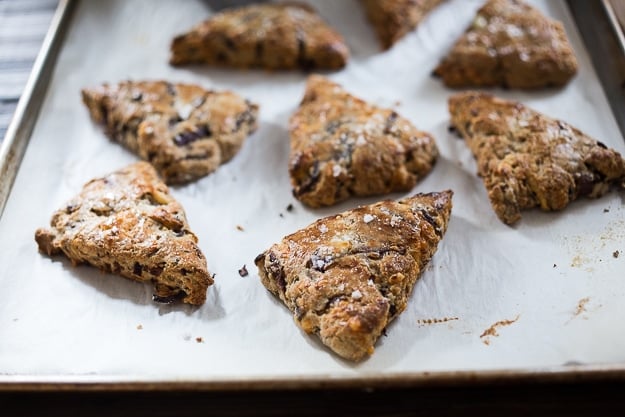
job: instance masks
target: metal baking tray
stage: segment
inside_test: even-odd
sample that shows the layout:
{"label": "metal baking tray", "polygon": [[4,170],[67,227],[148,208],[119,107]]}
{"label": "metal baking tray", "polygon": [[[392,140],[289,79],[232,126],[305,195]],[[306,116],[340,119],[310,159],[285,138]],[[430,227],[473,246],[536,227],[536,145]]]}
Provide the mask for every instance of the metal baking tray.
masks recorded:
{"label": "metal baking tray", "polygon": [[[561,382],[590,381],[612,379],[625,380],[625,357],[610,353],[605,361],[595,360],[589,362],[570,360],[565,362],[536,360],[524,363],[507,360],[503,353],[508,355],[523,354],[520,349],[525,348],[514,342],[533,336],[530,331],[532,323],[525,321],[525,331],[501,344],[508,344],[507,349],[497,354],[501,357],[490,366],[467,367],[461,362],[444,366],[425,365],[405,372],[397,369],[391,361],[386,365],[370,360],[364,364],[352,365],[339,361],[318,344],[301,334],[292,323],[286,323],[284,328],[291,329],[286,341],[279,348],[284,349],[291,347],[302,350],[302,355],[310,355],[309,348],[316,356],[310,359],[322,364],[326,361],[333,364],[329,371],[311,372],[307,370],[278,369],[274,372],[243,374],[233,371],[233,376],[228,376],[227,370],[209,377],[190,371],[177,376],[173,364],[158,365],[155,372],[125,372],[123,368],[109,367],[110,362],[120,358],[126,353],[122,350],[113,352],[97,351],[102,357],[104,371],[86,371],[78,366],[77,371],[69,370],[60,365],[56,368],[48,363],[35,363],[22,366],[13,362],[11,371],[0,367],[0,391],[41,390],[55,390],[59,389],[83,391],[90,390],[166,390],[173,389],[234,390],[245,389],[306,388],[377,387],[455,386],[470,384],[492,384],[504,382]],[[28,177],[30,182],[45,181],[45,177],[59,171],[70,170],[71,178],[64,183],[63,177],[59,184],[49,180],[45,185],[53,187],[58,184],[59,190],[55,193],[47,193],[45,197],[53,196],[55,203],[42,202],[41,206],[45,208],[38,218],[48,220],[52,208],[74,194],[89,177],[79,175],[84,171],[89,171],[88,165],[95,165],[94,172],[110,172],[105,168],[110,161],[100,161],[93,155],[86,161],[73,160],[62,165],[49,164],[41,167],[41,171],[28,174],[24,172],[23,160],[34,157],[27,152],[35,152],[30,141],[33,136],[43,137],[43,133],[37,130],[45,120],[46,126],[54,122],[49,119],[59,116],[65,122],[78,118],[88,119],[85,112],[78,114],[67,114],[68,108],[48,107],[54,111],[40,114],[40,109],[53,97],[67,94],[68,101],[80,101],[76,91],[59,91],[60,77],[71,77],[81,72],[80,56],[70,55],[76,72],[59,74],[57,66],[57,58],[63,59],[62,51],[66,50],[70,41],[72,45],[80,44],[80,39],[76,39],[76,32],[72,32],[86,14],[85,9],[95,9],[91,15],[106,19],[111,13],[112,3],[120,7],[122,3],[66,0],[61,0],[26,88],[17,108],[15,116],[0,150],[0,207],[4,216],[16,207],[8,207],[21,199],[24,194],[33,191],[20,186],[25,180],[17,176]],[[617,12],[609,0],[588,2],[583,0],[567,0],[566,7],[584,41],[586,48],[580,52],[591,57],[598,78],[603,86],[603,91],[594,93],[609,100],[611,123],[625,133],[625,98],[623,94],[625,75],[625,47],[622,29],[618,22]],[[120,314],[132,314],[142,310],[155,311],[164,316],[174,316],[184,328],[186,319],[199,315],[204,321],[219,320],[224,312],[209,311],[175,310],[147,305],[126,310],[123,305],[129,300],[118,292],[131,288],[138,300],[150,290],[137,289],[139,284],[121,283],[121,290],[106,288],[107,284],[98,284],[90,278],[93,274],[82,270],[77,273],[68,271],[67,263],[43,259],[44,267],[38,271],[46,275],[49,267],[67,275],[67,281],[87,287],[86,293],[101,295],[108,299],[102,303],[115,303],[119,309]],[[412,328],[435,337],[441,336],[442,328],[446,327],[460,334],[465,332],[473,347],[477,344],[487,358],[493,346],[505,339],[504,334],[499,338],[481,335],[468,324],[456,324],[465,318],[452,316],[442,316],[421,310],[421,304],[426,293],[416,289],[405,315],[411,320]],[[255,73],[251,75],[218,70],[208,73],[216,88],[226,84],[236,90],[238,85],[248,88],[251,94],[255,93],[249,77],[267,78],[274,82],[284,82],[287,89],[295,89],[294,96],[300,95],[305,74],[285,74]],[[14,330],[4,332],[8,326],[16,326],[23,322],[31,323],[25,325],[24,332],[30,332],[29,342],[43,341],[39,349],[49,349],[45,339],[58,337],[38,325],[36,317],[5,317],[0,323],[0,352],[13,353],[14,346],[19,346],[3,336],[15,334]],[[369,65],[381,71],[384,67],[386,59],[396,61],[401,47],[386,53],[371,53],[363,42],[376,42],[371,34],[363,40],[351,38],[356,44],[353,58],[360,65]],[[571,306],[572,311],[567,311],[568,318],[561,320],[567,326],[581,325],[580,331],[585,331],[584,322],[595,322],[593,318],[588,316],[589,310],[603,308],[600,304],[588,306],[586,298],[570,295],[566,300],[579,300],[577,307]],[[337,211],[333,209],[312,212],[298,206],[296,210],[301,218],[262,240],[267,244],[278,240],[278,234],[294,229],[292,224],[306,225],[312,219]],[[398,104],[394,99],[384,96],[383,90],[355,91],[359,95],[387,106],[400,106],[399,111],[414,115],[406,103]],[[596,279],[597,271],[604,267],[594,261],[579,268],[584,261],[584,254],[578,253],[571,263],[580,262],[574,274],[578,284],[584,275]],[[189,351],[210,340],[209,335],[203,333],[203,341],[197,336],[203,331],[193,323],[188,331],[181,335],[187,345],[179,353]],[[93,338],[93,330],[81,323],[74,331],[70,321],[59,328],[67,339],[68,348],[79,339],[81,331]],[[264,294],[260,300],[267,310],[277,315],[271,320],[289,322],[289,314]],[[140,66],[140,60],[136,60],[137,71],[130,71],[124,76],[135,78],[167,77],[175,71],[163,73]],[[126,330],[131,347],[137,332],[147,326],[141,326],[142,319],[140,314],[131,318],[126,316],[120,321],[133,331]],[[518,99],[535,103],[553,101],[548,107],[557,104],[556,93],[540,93],[537,97],[519,92]],[[427,47],[427,42],[435,37],[426,23],[419,28],[419,38],[407,41],[412,46]],[[341,20],[327,11],[340,10],[344,12],[355,5],[335,4],[323,0],[319,2],[321,11],[336,22]],[[284,128],[277,126],[278,122],[285,123],[289,113],[278,113],[271,126],[264,132],[265,136],[284,135]],[[347,83],[354,90],[376,80],[358,72],[359,81],[351,81],[348,74],[343,77],[337,75],[339,81]],[[405,323],[394,325],[389,331],[389,341],[383,340],[381,350],[391,349],[392,339],[402,339],[403,335],[398,333],[407,327]],[[582,234],[561,239],[560,244],[566,246],[566,250],[574,252],[584,245]],[[444,248],[446,255],[437,255],[433,261],[433,266],[426,274],[434,275],[436,269],[446,268],[450,254],[458,253]],[[11,303],[35,303],[32,299],[18,292],[15,285],[8,285],[9,290],[6,294]],[[203,70],[183,70],[175,76],[179,80],[191,79],[200,82],[207,73]],[[201,212],[201,204],[183,190],[175,190],[189,206],[192,213]],[[529,215],[527,222],[537,230],[553,217],[543,214]],[[466,153],[451,162],[460,166],[464,173],[475,175],[469,158]],[[436,82],[424,81],[423,94],[448,95]],[[271,341],[257,342],[254,337],[259,333],[248,332],[240,337],[246,337],[250,352],[263,344],[271,347]],[[37,251],[33,240],[15,241],[16,251]],[[623,223],[620,223],[621,229],[612,232],[617,237],[603,235],[591,237],[608,243],[617,241],[622,237]],[[116,147],[113,153],[103,158],[119,158],[122,162],[134,160],[131,155]],[[117,147],[105,141],[101,132],[93,126],[92,142],[102,142],[96,146]],[[252,212],[240,217],[246,229],[254,227],[254,220],[262,224],[262,219],[257,219]],[[519,243],[520,250],[529,249],[532,240],[543,235],[527,233]],[[474,300],[486,311],[490,308],[497,310],[498,300]],[[267,203],[276,214],[291,201],[286,197],[275,203]],[[253,274],[244,285],[255,288],[252,293],[257,295],[263,291]],[[150,50],[150,39],[136,36],[132,42],[145,47],[139,54]],[[194,193],[210,193],[210,188],[215,182],[211,179],[194,189]],[[428,291],[435,293],[443,288],[436,288],[436,282],[429,279],[426,283],[418,282],[417,287],[426,286]],[[273,139],[267,146],[277,146],[277,157],[285,157],[284,145]],[[183,22],[181,17],[172,12],[170,25],[190,26],[188,22]],[[208,302],[215,301],[228,291],[212,289]],[[111,32],[107,34],[113,42],[123,39],[123,34],[116,33],[117,27],[111,27]],[[618,212],[618,197],[613,197],[605,211]],[[495,325],[499,322],[491,317],[482,317],[483,329],[488,330],[488,323]],[[123,75],[111,74],[111,79],[94,79],[91,85],[103,81],[116,81],[122,79]],[[620,307],[611,312],[617,314],[609,320],[619,323],[624,316]],[[486,219],[487,224],[497,229],[497,233],[510,233],[499,224]],[[614,340],[606,339],[608,333],[600,333],[601,341],[616,341],[616,347],[623,343],[616,333]],[[576,215],[587,216],[583,203],[575,206]],[[240,184],[237,174],[226,170],[233,185]],[[461,145],[451,145],[446,148],[447,156],[453,155]],[[612,263],[609,271],[625,271],[621,265]],[[5,286],[8,282],[6,264],[1,271]],[[437,180],[427,179],[424,187],[438,185]],[[24,209],[24,216],[36,212],[37,208]],[[207,355],[206,360],[220,362],[221,358]],[[33,304],[34,315],[45,314],[45,310],[38,310]],[[463,346],[458,346],[457,357],[463,358]],[[165,5],[170,8],[172,3],[157,2],[154,8]],[[121,7],[130,8],[139,2],[128,2]],[[444,121],[435,126],[440,131],[445,130]],[[625,287],[611,288],[620,295]],[[363,20],[356,29],[367,30]],[[63,292],[53,292],[50,297],[61,297]],[[45,300],[47,295],[38,295],[33,300]],[[63,347],[63,341],[56,340],[56,349]],[[514,233],[524,234],[522,228],[510,230]],[[562,283],[566,282],[567,272],[561,273]],[[228,354],[228,346],[223,346],[220,353]],[[606,206],[593,202],[595,210]],[[76,311],[76,322],[80,324],[80,311]],[[494,326],[502,333],[507,331],[503,326]],[[597,252],[613,249],[604,245]],[[450,244],[457,250],[461,250],[461,244]],[[514,288],[505,290],[524,290],[520,284]],[[507,318],[511,323],[517,318],[510,314]],[[54,146],[62,150],[64,143],[60,142]],[[58,135],[52,135],[50,140],[60,140]],[[74,352],[78,362],[82,353]],[[574,218],[568,218],[562,221],[577,222]],[[230,279],[222,273],[218,277],[223,276],[224,282]],[[442,336],[443,342],[455,341]],[[513,98],[515,93],[501,92]],[[446,137],[436,138],[440,141],[449,141]],[[384,352],[377,352],[374,356],[384,356]],[[405,76],[409,75],[399,69],[400,75]],[[554,302],[554,309],[563,307]],[[154,22],[152,28],[158,28],[158,22]],[[263,148],[257,142],[255,150]],[[448,165],[445,169],[452,170],[457,169]],[[262,245],[254,249],[260,251],[264,249]],[[544,333],[534,337],[549,337]],[[44,282],[42,276],[36,276],[39,281]],[[65,304],[70,302],[62,299],[59,303]],[[54,302],[45,307],[53,309]],[[151,364],[147,363],[143,369],[149,369]],[[256,95],[268,94],[259,90]],[[211,255],[207,254],[210,269]],[[143,349],[150,346],[138,343]],[[540,299],[541,303],[550,302],[546,299]],[[10,307],[5,307],[5,312],[11,312]],[[253,157],[248,150],[246,158]],[[227,283],[230,287],[241,284]],[[562,112],[568,112],[571,108],[564,108]],[[201,242],[208,239],[200,235]],[[624,140],[621,132],[618,141]],[[243,354],[240,360],[244,364],[245,359]],[[467,26],[464,20],[459,26]],[[476,295],[468,289],[468,295]],[[554,263],[553,268],[562,267]],[[259,232],[270,233],[264,229]],[[233,348],[233,352],[242,353],[237,350]],[[573,265],[566,271],[571,272]],[[27,230],[31,235],[34,230]],[[469,167],[462,168],[463,163]],[[526,314],[519,322],[525,320]],[[480,3],[474,0],[473,5]],[[107,58],[104,52],[102,59]],[[55,161],[53,154],[50,160]],[[166,371],[160,374],[159,369]],[[100,148],[96,147],[96,155]],[[453,159],[449,157],[445,163]],[[540,288],[535,294],[541,293]],[[92,125],[86,120],[86,125]],[[490,212],[485,217],[492,216]],[[202,6],[195,6],[201,10]],[[268,356],[267,360],[274,360]]]}

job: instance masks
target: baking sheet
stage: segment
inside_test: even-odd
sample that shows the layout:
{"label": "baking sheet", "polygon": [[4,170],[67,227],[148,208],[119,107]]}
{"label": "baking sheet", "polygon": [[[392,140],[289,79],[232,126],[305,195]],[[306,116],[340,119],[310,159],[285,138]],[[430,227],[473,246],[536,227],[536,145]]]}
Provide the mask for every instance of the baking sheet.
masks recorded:
{"label": "baking sheet", "polygon": [[[236,381],[393,378],[444,371],[525,371],[545,369],[581,369],[585,366],[623,367],[625,340],[621,322],[625,316],[623,275],[625,251],[625,214],[619,193],[574,203],[563,213],[526,212],[518,227],[504,226],[492,212],[472,157],[464,143],[448,132],[447,97],[452,93],[428,74],[471,20],[481,1],[451,0],[432,13],[421,26],[392,49],[382,53],[357,1],[311,1],[324,18],[343,33],[353,53],[348,68],[328,75],[355,94],[379,105],[393,108],[436,137],[441,156],[432,173],[412,191],[425,192],[450,188],[455,191],[453,214],[449,229],[427,271],[416,285],[407,309],[388,329],[371,358],[357,365],[344,361],[295,326],[288,311],[261,286],[252,259],[275,241],[318,218],[379,199],[355,199],[331,208],[310,211],[291,197],[287,170],[288,148],[287,120],[303,95],[305,74],[168,67],[169,39],[210,14],[208,2],[138,1],[80,2],[7,205],[0,221],[0,286],[4,294],[0,309],[0,381]],[[183,205],[216,280],[202,308],[152,303],[150,287],[39,254],[33,237],[35,229],[48,224],[51,213],[78,192],[84,182],[136,161],[134,155],[106,139],[101,129],[92,123],[80,101],[80,88],[130,78],[192,82],[216,89],[231,89],[260,104],[260,127],[234,159],[207,178],[171,191]],[[625,154],[625,145],[564,2],[531,1],[547,14],[563,21],[580,62],[580,74],[563,90],[530,93],[494,90],[500,96],[520,100],[536,109],[569,122]],[[236,271],[246,264],[251,275],[241,278]]]}

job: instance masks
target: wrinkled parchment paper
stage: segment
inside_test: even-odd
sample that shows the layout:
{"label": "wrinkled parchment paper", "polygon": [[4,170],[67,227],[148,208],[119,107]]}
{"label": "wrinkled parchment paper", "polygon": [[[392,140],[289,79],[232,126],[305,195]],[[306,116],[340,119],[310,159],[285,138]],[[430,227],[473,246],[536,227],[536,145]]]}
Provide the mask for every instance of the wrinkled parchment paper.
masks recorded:
{"label": "wrinkled parchment paper", "polygon": [[[482,1],[450,0],[429,16],[420,27],[389,51],[381,51],[357,1],[314,1],[322,16],[344,34],[353,54],[347,68],[328,75],[356,95],[382,106],[392,107],[435,137],[442,154],[432,173],[412,191],[426,192],[452,188],[455,192],[453,213],[447,234],[414,291],[406,311],[388,329],[371,358],[357,365],[342,360],[295,326],[289,312],[261,286],[253,259],[271,244],[318,218],[379,199],[356,199],[322,210],[309,210],[291,197],[287,168],[289,144],[286,122],[304,94],[304,73],[224,70],[197,67],[177,69],[167,65],[170,38],[210,15],[209,4],[199,1],[89,1],[79,3],[37,124],[0,223],[0,379],[141,381],[210,381],[401,376],[409,373],[444,371],[523,370],[574,364],[622,365],[625,358],[625,333],[621,324],[625,314],[625,212],[620,194],[612,193],[599,200],[578,201],[561,213],[526,212],[517,227],[504,226],[492,212],[472,157],[464,143],[448,131],[447,97],[452,93],[429,73],[470,21]],[[84,182],[134,162],[137,157],[106,138],[101,128],[93,124],[80,100],[80,88],[125,79],[161,79],[195,83],[212,88],[233,90],[261,105],[259,131],[250,137],[239,154],[214,174],[188,186],[174,188],[172,192],[182,203],[216,280],[202,308],[153,304],[151,287],[103,273],[86,266],[74,267],[62,257],[51,259],[38,253],[33,231],[48,224],[52,212],[80,190]],[[625,146],[564,1],[531,1],[547,14],[563,21],[579,58],[580,72],[565,89],[530,93],[494,90],[501,96],[522,101],[536,109],[565,120],[623,153]],[[246,278],[236,272],[245,264],[250,273]]]}

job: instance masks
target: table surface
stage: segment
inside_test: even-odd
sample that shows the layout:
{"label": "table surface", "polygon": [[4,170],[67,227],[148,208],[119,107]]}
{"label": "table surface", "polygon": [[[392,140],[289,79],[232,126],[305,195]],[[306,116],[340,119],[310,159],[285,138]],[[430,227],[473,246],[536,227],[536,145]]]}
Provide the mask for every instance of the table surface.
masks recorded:
{"label": "table surface", "polygon": [[[589,381],[581,383],[553,383],[486,385],[446,387],[400,387],[392,389],[287,390],[275,391],[198,392],[193,390],[158,392],[97,391],[76,393],[51,390],[0,391],[0,414],[4,415],[4,411],[19,410],[20,415],[148,415],[152,416],[171,415],[183,416],[202,415],[298,415],[358,415],[362,416],[385,415],[391,416],[428,415],[444,416],[461,414],[498,415],[568,415],[625,415],[625,380]],[[4,137],[59,0],[0,0],[0,140]],[[625,0],[613,0],[619,11],[625,10]]]}

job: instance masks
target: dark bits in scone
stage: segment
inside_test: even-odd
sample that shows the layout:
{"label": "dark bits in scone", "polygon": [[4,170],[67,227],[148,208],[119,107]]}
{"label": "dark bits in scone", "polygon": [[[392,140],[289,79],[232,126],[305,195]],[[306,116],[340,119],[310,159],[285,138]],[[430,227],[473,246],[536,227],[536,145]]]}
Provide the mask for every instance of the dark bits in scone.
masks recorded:
{"label": "dark bits in scone", "polygon": [[329,206],[345,200],[352,196],[368,196],[409,190],[432,169],[438,155],[436,144],[431,135],[417,129],[406,119],[393,110],[376,107],[352,95],[337,84],[320,75],[311,75],[308,79],[305,95],[299,107],[290,119],[289,131],[291,144],[289,170],[294,196],[308,206],[313,207]]}
{"label": "dark bits in scone", "polygon": [[[155,301],[170,302],[178,299],[193,305],[200,305],[205,302],[207,288],[214,282],[207,269],[206,259],[197,245],[197,238],[190,229],[182,206],[171,196],[167,187],[160,179],[152,166],[146,162],[139,162],[102,177],[89,181],[79,194],[54,213],[49,228],[41,228],[36,231],[35,238],[41,252],[50,256],[64,254],[75,265],[87,263],[107,273],[116,274],[136,281],[153,283],[155,291],[154,296]],[[102,275],[103,279],[110,279],[109,275]]]}
{"label": "dark bits in scone", "polygon": [[323,21],[311,6],[294,2],[273,4],[259,4],[225,10],[215,14],[186,33],[175,37],[171,45],[171,53],[170,64],[175,65],[182,65],[198,63],[224,67],[249,68],[263,68],[272,70],[291,69],[339,69],[345,66],[350,55],[342,36]]}
{"label": "dark bits in scone", "polygon": [[284,303],[292,313],[296,324],[305,332],[316,334],[322,342],[340,356],[358,362],[373,353],[374,345],[388,324],[406,308],[410,292],[434,253],[447,228],[452,208],[452,191],[444,191],[417,195],[397,201],[385,201],[351,210],[321,219],[283,239],[255,258],[262,284]]}
{"label": "dark bits in scone", "polygon": [[238,152],[246,138],[257,129],[258,106],[232,92],[206,90],[196,85],[171,83],[164,81],[128,81],[113,85],[106,84],[93,88],[87,88],[82,91],[82,97],[94,121],[104,125],[108,136],[153,165],[167,184],[181,184],[196,180],[213,172],[222,164],[230,160]]}
{"label": "dark bits in scone", "polygon": [[548,117],[517,102],[501,99],[485,93],[475,92],[465,92],[449,97],[449,109],[452,124],[471,150],[476,159],[479,176],[483,179],[492,207],[501,221],[511,225],[521,219],[521,210],[537,207],[545,211],[563,210],[571,201],[581,197],[596,198],[602,196],[613,187],[622,187],[625,183],[625,161],[619,153],[587,135],[565,122]]}
{"label": "dark bits in scone", "polygon": [[488,0],[478,12],[471,25],[442,60],[434,72],[449,87],[455,88],[477,86],[499,86],[522,89],[533,89],[567,84],[577,71],[577,61],[562,24],[545,16],[537,9],[520,0]]}
{"label": "dark bits in scone", "polygon": [[361,0],[367,16],[374,28],[381,44],[384,49],[389,49],[397,42],[407,34],[416,28],[426,15],[445,0]]}

